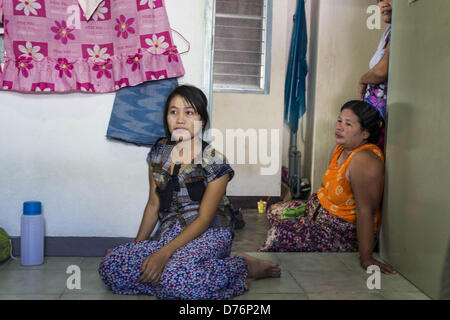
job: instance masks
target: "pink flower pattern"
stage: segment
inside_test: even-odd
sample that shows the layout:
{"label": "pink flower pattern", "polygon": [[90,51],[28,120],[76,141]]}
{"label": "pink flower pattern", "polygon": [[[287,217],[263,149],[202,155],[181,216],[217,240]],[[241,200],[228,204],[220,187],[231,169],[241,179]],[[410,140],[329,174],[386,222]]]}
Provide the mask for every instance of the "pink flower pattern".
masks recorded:
{"label": "pink flower pattern", "polygon": [[9,22],[9,20],[5,19],[4,22],[4,35],[8,35],[8,32],[7,25]]}
{"label": "pink flower pattern", "polygon": [[56,26],[51,27],[51,30],[56,34],[54,37],[55,40],[61,40],[64,45],[68,44],[68,39],[71,40],[75,40],[75,36],[72,33],[74,26],[68,27],[66,21],[62,20],[60,24],[58,21],[55,21]]}
{"label": "pink flower pattern", "polygon": [[72,76],[71,70],[74,68],[72,63],[69,63],[67,59],[65,58],[60,58],[56,61],[58,61],[58,64],[54,66],[56,70],[59,71],[59,78],[62,78],[63,76],[64,75],[68,77],[69,78],[73,77]]}
{"label": "pink flower pattern", "polygon": [[[9,0],[9,9],[2,12],[4,16],[5,49],[11,63],[5,63],[0,72],[0,84],[6,83],[0,90],[7,88],[23,92],[32,91],[47,91],[64,92],[81,91],[114,92],[117,86],[135,86],[146,81],[178,77],[184,74],[182,59],[173,41],[167,16],[164,0],[131,0],[131,6],[124,6],[122,1],[103,0],[93,17],[88,21],[82,18],[82,11],[66,12],[66,6],[61,3],[77,1],[17,0]],[[54,87],[42,85],[51,83]]]}
{"label": "pink flower pattern", "polygon": [[117,36],[118,38],[122,37],[127,40],[129,34],[135,34],[135,29],[131,26],[134,22],[135,18],[126,19],[125,15],[120,15],[119,19],[116,19],[117,25],[116,23],[115,29],[117,32]]}
{"label": "pink flower pattern", "polygon": [[95,64],[93,68],[94,71],[97,71],[97,79],[99,79],[103,77],[104,74],[107,78],[111,78],[112,76],[111,71],[110,71],[112,68],[112,64],[110,59],[107,59],[106,62],[99,64]]}
{"label": "pink flower pattern", "polygon": [[129,58],[127,60],[127,64],[131,64],[132,65],[132,69],[130,69],[134,72],[138,69],[140,69],[140,60],[141,60],[143,56],[139,53],[133,56],[129,56]]}
{"label": "pink flower pattern", "polygon": [[14,9],[14,14],[17,15],[22,15],[28,17],[28,16],[33,17],[45,17],[45,1],[39,0],[14,0],[12,1]]}
{"label": "pink flower pattern", "polygon": [[2,85],[2,89],[5,90],[11,90],[13,86],[13,82],[9,81],[3,81]]}
{"label": "pink flower pattern", "polygon": [[93,84],[91,83],[84,83],[76,82],[76,89],[83,92],[95,92],[95,88]]}
{"label": "pink flower pattern", "polygon": [[54,92],[55,90],[55,84],[53,83],[44,82],[41,82],[37,83],[32,83],[31,90],[31,91],[36,92]]}
{"label": "pink flower pattern", "polygon": [[179,62],[177,54],[178,54],[178,52],[176,48],[176,46],[172,46],[168,48],[167,49],[163,54],[168,56],[168,62],[171,63],[172,61]]}
{"label": "pink flower pattern", "polygon": [[29,75],[29,70],[33,69],[32,58],[30,57],[20,57],[16,60],[15,65],[17,69],[18,67],[18,72],[21,72],[23,77],[27,78]]}

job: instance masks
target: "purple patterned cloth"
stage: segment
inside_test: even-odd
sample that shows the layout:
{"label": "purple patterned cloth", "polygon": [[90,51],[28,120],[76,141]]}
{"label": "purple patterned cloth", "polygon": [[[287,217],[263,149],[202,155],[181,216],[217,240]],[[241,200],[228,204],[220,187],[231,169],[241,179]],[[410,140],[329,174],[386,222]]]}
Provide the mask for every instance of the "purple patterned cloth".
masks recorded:
{"label": "purple patterned cloth", "polygon": [[388,86],[386,81],[385,83],[377,84],[369,84],[367,88],[366,97],[365,95],[364,101],[370,104],[375,107],[383,118],[384,120],[386,117],[387,95],[387,90]]}
{"label": "purple patterned cloth", "polygon": [[[155,143],[148,155],[148,159],[158,189],[162,188],[159,195],[161,202],[159,215],[160,225],[151,240],[129,243],[116,248],[104,258],[99,267],[99,272],[102,279],[116,294],[148,294],[163,299],[228,299],[243,294],[248,272],[245,260],[240,257],[230,257],[233,228],[227,212],[221,212],[228,200],[224,195],[214,219],[207,230],[201,235],[176,251],[167,263],[160,281],[156,284],[142,284],[137,281],[142,275],[139,270],[145,258],[154,253],[174,239],[191,223],[197,218],[203,193],[208,183],[226,174],[232,179],[234,172],[226,162],[224,156],[215,151],[208,143],[203,142],[203,150],[198,159],[202,163],[187,165],[182,172],[178,173],[175,166],[173,176],[169,174],[171,159],[170,155],[175,145],[166,138],[162,138]],[[179,187],[164,196],[170,184],[175,183]]]}
{"label": "purple patterned cloth", "polygon": [[282,213],[285,208],[298,206],[306,201],[299,200],[285,201],[271,206],[266,214],[271,225],[265,242],[258,251],[265,252],[351,252],[358,251],[357,237],[355,225],[340,218],[330,213],[320,205],[317,195],[313,194],[310,199],[306,203],[306,215],[303,217],[299,217],[287,219],[280,219]]}
{"label": "purple patterned cloth", "polygon": [[231,233],[225,229],[211,228],[195,239],[177,250],[169,260],[159,282],[154,285],[150,283],[142,284],[137,281],[143,275],[139,270],[145,258],[153,253],[178,236],[182,229],[181,224],[177,222],[156,241],[147,241],[133,242],[117,247],[102,260],[99,267],[99,273],[102,280],[117,294],[130,295],[143,294],[152,295],[162,299],[181,299],[186,300],[209,299],[229,299],[243,294],[248,272],[244,258],[238,257],[230,257],[232,241]]}
{"label": "purple patterned cloth", "polygon": [[163,0],[103,0],[89,21],[86,20],[77,0],[9,0],[3,1],[3,10],[5,31],[4,40],[6,53],[4,67],[0,74],[0,90],[63,92],[74,91],[101,92],[112,92],[126,86],[134,86],[146,81],[157,80],[182,76],[185,72],[178,52],[172,40],[168,18]]}

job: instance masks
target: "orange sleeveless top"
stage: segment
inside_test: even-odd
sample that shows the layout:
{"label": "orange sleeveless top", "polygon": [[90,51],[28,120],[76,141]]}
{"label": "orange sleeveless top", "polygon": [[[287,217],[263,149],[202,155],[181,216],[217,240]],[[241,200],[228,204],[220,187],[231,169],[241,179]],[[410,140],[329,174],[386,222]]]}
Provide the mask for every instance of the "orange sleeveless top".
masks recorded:
{"label": "orange sleeveless top", "polygon": [[[324,175],[322,186],[317,192],[317,196],[321,205],[330,213],[335,215],[349,222],[354,223],[356,222],[356,205],[350,182],[346,176],[346,171],[354,155],[359,151],[365,149],[373,151],[384,163],[384,157],[382,152],[379,147],[373,144],[366,144],[353,151],[343,164],[338,167],[337,162],[338,159],[343,150],[342,146],[338,145],[335,150],[328,168]],[[381,208],[381,202],[374,217],[375,230],[377,232],[380,226]]]}

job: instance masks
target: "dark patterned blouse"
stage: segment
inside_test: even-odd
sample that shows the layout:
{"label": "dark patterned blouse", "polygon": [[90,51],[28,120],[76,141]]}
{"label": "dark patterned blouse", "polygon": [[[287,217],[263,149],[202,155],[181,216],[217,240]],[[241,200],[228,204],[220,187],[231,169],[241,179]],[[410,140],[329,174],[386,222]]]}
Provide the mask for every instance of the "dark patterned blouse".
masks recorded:
{"label": "dark patterned blouse", "polygon": [[[180,173],[180,163],[174,166],[173,175],[170,174],[171,161],[171,153],[176,143],[166,138],[160,138],[153,146],[148,155],[147,160],[152,170],[154,179],[156,183],[156,190],[160,199],[159,219],[160,225],[151,240],[158,240],[164,232],[170,229],[177,219],[184,228],[194,221],[197,217],[200,204],[208,183],[226,174],[229,174],[229,181],[233,178],[234,172],[227,162],[225,157],[220,153],[215,150],[212,146],[204,141],[202,143],[202,158],[197,157]],[[219,205],[210,227],[215,228],[228,228],[233,233],[232,227],[231,217],[226,208],[229,204],[228,198],[224,195]]]}

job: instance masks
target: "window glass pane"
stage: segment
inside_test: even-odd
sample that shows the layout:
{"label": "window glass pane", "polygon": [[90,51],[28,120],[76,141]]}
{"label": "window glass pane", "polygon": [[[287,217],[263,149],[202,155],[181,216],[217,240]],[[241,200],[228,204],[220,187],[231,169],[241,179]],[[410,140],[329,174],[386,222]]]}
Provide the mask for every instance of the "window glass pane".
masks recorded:
{"label": "window glass pane", "polygon": [[216,14],[215,27],[214,50],[213,84],[215,89],[248,89],[260,91],[264,89],[266,41],[266,29],[267,0],[216,0]]}
{"label": "window glass pane", "polygon": [[262,16],[264,8],[264,0],[257,1],[259,0],[246,1],[238,0],[216,0],[216,11],[220,13],[227,14],[249,15],[252,16]]}

